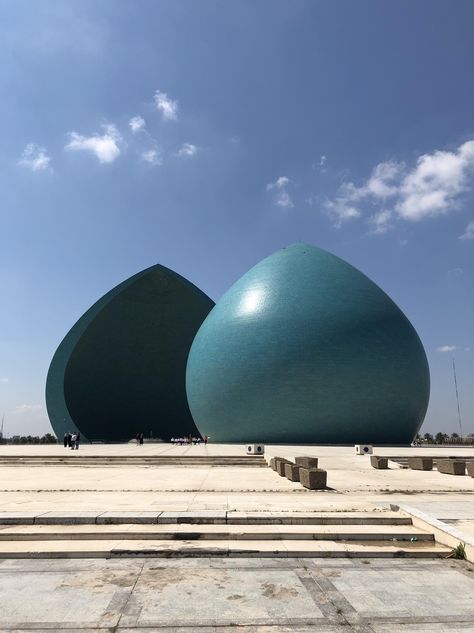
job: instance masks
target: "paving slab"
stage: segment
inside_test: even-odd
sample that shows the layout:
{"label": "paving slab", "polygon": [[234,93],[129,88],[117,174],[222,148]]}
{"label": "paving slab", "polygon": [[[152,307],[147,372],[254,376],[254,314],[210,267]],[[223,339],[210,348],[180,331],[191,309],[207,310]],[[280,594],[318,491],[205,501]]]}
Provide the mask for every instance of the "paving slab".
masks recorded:
{"label": "paving slab", "polygon": [[56,511],[50,511],[36,516],[35,521],[36,524],[85,524],[96,523],[97,516],[99,516],[97,512],[85,511],[64,511],[60,512]]}
{"label": "paving slab", "polygon": [[0,525],[22,524],[25,525],[33,524],[38,513],[36,512],[23,512],[19,511],[13,512],[0,512]]}
{"label": "paving slab", "polygon": [[108,511],[97,516],[96,523],[101,524],[156,524],[158,518],[161,514],[161,512],[152,511],[132,512],[116,512]]}
{"label": "paving slab", "polygon": [[198,512],[161,512],[157,520],[158,523],[163,524],[186,523],[226,523],[227,512],[225,511],[203,510]]}
{"label": "paving slab", "polygon": [[76,560],[53,560],[5,561],[0,564],[0,632],[97,632],[190,633],[230,633],[237,629],[245,633],[428,633],[457,633],[471,631],[474,614],[474,567],[462,561],[311,559],[213,559]]}

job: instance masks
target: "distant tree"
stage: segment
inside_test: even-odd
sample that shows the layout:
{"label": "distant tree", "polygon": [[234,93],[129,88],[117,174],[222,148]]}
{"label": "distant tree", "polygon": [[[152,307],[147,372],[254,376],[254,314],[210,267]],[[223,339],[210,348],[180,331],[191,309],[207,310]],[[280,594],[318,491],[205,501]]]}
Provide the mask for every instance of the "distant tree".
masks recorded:
{"label": "distant tree", "polygon": [[436,444],[443,444],[448,438],[447,434],[440,432],[438,432],[435,437],[435,440]]}
{"label": "distant tree", "polygon": [[451,438],[453,439],[457,439],[459,438],[459,434],[455,432],[451,433]]}
{"label": "distant tree", "polygon": [[47,433],[39,439],[40,443],[45,444],[53,444],[57,443],[57,438],[53,435],[51,433]]}
{"label": "distant tree", "polygon": [[431,433],[425,433],[423,437],[424,437],[424,440],[428,443],[434,443],[434,439]]}

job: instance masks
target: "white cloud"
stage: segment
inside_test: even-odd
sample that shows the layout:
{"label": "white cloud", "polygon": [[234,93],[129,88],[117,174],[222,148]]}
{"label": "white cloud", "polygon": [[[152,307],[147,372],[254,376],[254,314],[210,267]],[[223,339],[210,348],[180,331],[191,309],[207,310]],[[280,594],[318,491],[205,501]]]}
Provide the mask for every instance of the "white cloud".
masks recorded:
{"label": "white cloud", "polygon": [[361,213],[358,207],[358,202],[360,198],[360,190],[352,182],[342,184],[334,200],[327,200],[323,203],[323,207],[331,218],[333,219],[337,228],[340,228],[343,222],[349,220],[360,217]]}
{"label": "white cloud", "polygon": [[34,143],[30,143],[26,145],[18,164],[22,166],[30,169],[33,171],[45,171],[49,166],[51,159],[46,153],[46,149],[41,147]]}
{"label": "white cloud", "polygon": [[23,415],[32,413],[36,413],[42,411],[42,405],[40,404],[21,404],[16,406],[13,412],[15,414]]}
{"label": "white cloud", "polygon": [[391,161],[378,164],[374,169],[365,187],[364,195],[371,195],[377,198],[385,199],[396,194],[398,190],[398,181],[403,171],[404,167],[404,163],[398,163]]}
{"label": "white cloud", "polygon": [[75,132],[70,132],[70,141],[65,147],[66,150],[79,151],[88,151],[94,154],[101,163],[111,163],[120,155],[121,151],[120,146],[122,139],[116,127],[110,124],[102,126],[104,130],[104,134],[87,137],[80,135]]}
{"label": "white cloud", "polygon": [[180,148],[177,153],[177,156],[181,157],[186,156],[190,157],[195,155],[197,153],[198,149],[196,145],[189,143],[183,143],[183,144]]}
{"label": "white cloud", "polygon": [[273,204],[280,207],[285,208],[293,208],[294,204],[292,199],[287,189],[287,188],[291,181],[288,177],[284,176],[280,176],[274,183],[268,183],[265,190],[270,191],[275,190],[275,194]]}
{"label": "white cloud", "polygon": [[145,128],[145,121],[140,115],[133,117],[129,120],[129,125],[133,133],[136,133]]}
{"label": "white cloud", "polygon": [[469,188],[468,176],[470,172],[474,170],[474,139],[463,144],[455,152],[443,151],[436,151],[431,154],[426,154],[419,157],[415,168],[405,176],[400,186],[399,195],[399,200],[396,206],[397,213],[404,219],[415,221],[427,217],[445,214],[457,206],[457,198]]}
{"label": "white cloud", "polygon": [[289,178],[285,176],[281,176],[273,183],[269,183],[266,188],[268,192],[269,191],[273,189],[281,189],[285,187],[290,183],[290,179]]}
{"label": "white cloud", "polygon": [[386,232],[390,228],[391,224],[392,212],[387,209],[380,211],[376,213],[370,218],[369,217],[369,222],[374,226],[373,233],[378,234],[382,234]]}
{"label": "white cloud", "polygon": [[470,221],[472,222],[469,222],[465,230],[464,234],[461,235],[459,239],[468,240],[474,239],[474,221]]}
{"label": "white cloud", "polygon": [[9,382],[9,378],[7,377],[0,377],[0,383],[7,383]]}
{"label": "white cloud", "polygon": [[327,157],[324,155],[323,154],[320,158],[320,160],[319,164],[320,168],[324,168],[327,162]]}
{"label": "white cloud", "polygon": [[156,107],[161,113],[163,120],[177,120],[178,102],[168,97],[166,93],[157,90],[154,95],[154,99]]}
{"label": "white cloud", "polygon": [[141,156],[142,160],[154,166],[158,166],[162,165],[163,160],[161,155],[158,149],[154,148],[142,152]]}
{"label": "white cloud", "polygon": [[455,345],[444,345],[437,348],[436,351],[442,353],[446,353],[455,351],[459,349],[459,347]]}
{"label": "white cloud", "polygon": [[[347,181],[342,184],[333,199],[325,201],[324,207],[336,221],[336,226],[340,226],[343,221],[363,216],[361,205],[372,210],[382,205],[375,213],[369,216],[368,221],[376,226],[374,233],[382,233],[392,226],[394,220],[416,221],[448,213],[458,207],[461,194],[472,189],[474,181],[474,139],[461,144],[455,151],[436,151],[418,157],[415,167],[408,169],[405,163],[392,161],[383,162],[376,165],[368,179],[360,186],[356,186],[353,182]],[[474,239],[474,222],[469,224],[462,239]]]}

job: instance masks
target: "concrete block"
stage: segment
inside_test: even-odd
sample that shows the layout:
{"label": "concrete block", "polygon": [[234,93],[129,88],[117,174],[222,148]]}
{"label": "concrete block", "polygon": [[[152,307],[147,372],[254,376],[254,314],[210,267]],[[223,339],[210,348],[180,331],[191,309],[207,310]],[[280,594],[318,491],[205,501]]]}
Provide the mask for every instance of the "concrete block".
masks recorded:
{"label": "concrete block", "polygon": [[300,466],[299,466],[295,464],[288,463],[284,464],[284,470],[286,478],[294,482],[299,482],[300,480],[299,469],[300,471]]}
{"label": "concrete block", "polygon": [[433,459],[430,457],[425,457],[422,456],[418,457],[408,457],[408,465],[410,469],[427,471],[431,471],[433,467]]}
{"label": "concrete block", "polygon": [[92,511],[51,511],[38,515],[35,519],[35,524],[66,525],[91,524],[95,524],[97,517],[100,513]]}
{"label": "concrete block", "polygon": [[467,465],[467,473],[470,477],[474,477],[474,462],[467,462],[466,467]]}
{"label": "concrete block", "polygon": [[314,468],[318,468],[318,458],[313,457],[301,456],[297,456],[299,457],[295,457],[295,464],[301,467],[308,469]]}
{"label": "concrete block", "polygon": [[276,459],[277,458],[273,457],[270,459],[269,466],[270,468],[274,470],[276,470]]}
{"label": "concrete block", "polygon": [[371,455],[370,458],[370,462],[372,467],[378,469],[388,469],[388,458],[375,455]]}
{"label": "concrete block", "polygon": [[305,469],[300,467],[299,471],[301,484],[305,487],[312,490],[318,489],[322,489],[326,488],[327,476],[327,472],[322,469]]}
{"label": "concrete block", "polygon": [[458,475],[465,475],[466,466],[466,462],[464,460],[447,459],[443,460],[437,460],[437,467],[438,471],[445,474]]}
{"label": "concrete block", "polygon": [[30,525],[34,524],[35,520],[39,513],[37,512],[12,511],[10,512],[0,512],[0,525]]}
{"label": "concrete block", "polygon": [[285,464],[289,464],[293,463],[289,460],[284,458],[277,457],[275,460],[276,467],[276,471],[280,476],[285,477]]}
{"label": "concrete block", "polygon": [[156,524],[158,517],[161,513],[156,511],[152,512],[151,511],[131,512],[116,512],[111,511],[103,513],[97,517],[96,522],[98,524]]}
{"label": "concrete block", "polygon": [[226,524],[227,511],[202,510],[194,512],[192,511],[170,512],[163,512],[158,516],[157,521],[160,524],[184,524]]}

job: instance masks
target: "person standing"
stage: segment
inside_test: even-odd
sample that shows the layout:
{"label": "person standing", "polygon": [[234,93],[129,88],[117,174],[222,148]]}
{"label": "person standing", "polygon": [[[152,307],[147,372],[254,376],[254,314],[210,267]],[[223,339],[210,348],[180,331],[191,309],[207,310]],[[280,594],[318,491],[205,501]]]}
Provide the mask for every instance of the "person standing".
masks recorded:
{"label": "person standing", "polygon": [[67,431],[64,435],[63,444],[65,449],[68,445],[68,435]]}
{"label": "person standing", "polygon": [[79,431],[76,435],[75,444],[75,450],[77,450],[79,449],[80,439],[80,435]]}
{"label": "person standing", "polygon": [[76,432],[75,434],[74,432],[71,437],[71,445],[70,443],[71,450],[74,450],[76,440],[77,436]]}
{"label": "person standing", "polygon": [[144,436],[143,432],[140,432],[139,435],[139,442],[140,446],[142,446],[144,441]]}

